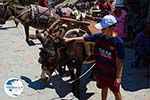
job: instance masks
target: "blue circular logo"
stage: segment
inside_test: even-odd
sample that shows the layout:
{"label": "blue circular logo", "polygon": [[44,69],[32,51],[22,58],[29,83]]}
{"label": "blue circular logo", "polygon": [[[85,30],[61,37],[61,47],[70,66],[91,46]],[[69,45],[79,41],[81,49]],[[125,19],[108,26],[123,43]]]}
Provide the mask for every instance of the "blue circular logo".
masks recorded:
{"label": "blue circular logo", "polygon": [[4,89],[6,93],[7,94],[12,97],[16,97],[20,95],[23,91],[23,84],[19,78],[11,78],[7,80],[4,85]]}

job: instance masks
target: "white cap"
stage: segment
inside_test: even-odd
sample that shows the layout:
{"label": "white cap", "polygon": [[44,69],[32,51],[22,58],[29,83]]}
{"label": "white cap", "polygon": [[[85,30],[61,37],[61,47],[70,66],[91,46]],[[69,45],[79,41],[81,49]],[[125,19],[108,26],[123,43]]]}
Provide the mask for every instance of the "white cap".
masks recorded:
{"label": "white cap", "polygon": [[117,22],[116,18],[112,15],[107,15],[105,16],[101,19],[99,23],[95,24],[95,26],[96,28],[101,30],[102,29],[106,28],[112,25],[117,23]]}

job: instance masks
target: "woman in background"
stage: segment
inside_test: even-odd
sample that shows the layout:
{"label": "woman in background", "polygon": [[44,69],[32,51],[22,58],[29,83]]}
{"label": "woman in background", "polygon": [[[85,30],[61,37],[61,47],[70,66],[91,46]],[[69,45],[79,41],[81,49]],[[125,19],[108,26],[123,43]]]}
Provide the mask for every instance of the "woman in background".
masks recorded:
{"label": "woman in background", "polygon": [[124,5],[117,5],[116,3],[115,8],[115,9],[112,13],[113,16],[117,19],[117,23],[114,31],[118,34],[118,36],[122,38],[124,40],[126,38],[127,34],[127,21],[128,17],[127,12],[123,9]]}

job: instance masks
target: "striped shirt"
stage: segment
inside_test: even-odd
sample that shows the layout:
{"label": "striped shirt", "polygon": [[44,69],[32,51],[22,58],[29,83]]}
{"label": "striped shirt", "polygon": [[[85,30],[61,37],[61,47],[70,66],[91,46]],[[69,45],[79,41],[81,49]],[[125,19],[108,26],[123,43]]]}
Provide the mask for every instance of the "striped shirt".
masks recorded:
{"label": "striped shirt", "polygon": [[116,59],[117,55],[120,59],[123,59],[125,55],[123,41],[122,42],[121,38],[117,37],[113,37],[108,39],[106,39],[104,35],[100,33],[101,34],[97,34],[89,36],[85,36],[84,39],[86,41],[90,41],[95,42],[95,53],[96,65],[94,70],[95,70],[96,75],[99,75],[97,76],[101,78],[99,79],[103,79],[108,81],[109,82],[113,82],[115,80],[116,76],[117,67],[116,64]]}

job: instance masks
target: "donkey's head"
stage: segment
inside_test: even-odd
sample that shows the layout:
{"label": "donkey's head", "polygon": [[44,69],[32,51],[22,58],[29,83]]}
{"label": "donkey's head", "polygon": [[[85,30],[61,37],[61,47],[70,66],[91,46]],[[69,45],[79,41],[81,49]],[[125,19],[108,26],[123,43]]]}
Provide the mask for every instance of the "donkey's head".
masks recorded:
{"label": "donkey's head", "polygon": [[9,8],[9,3],[7,2],[5,3],[0,3],[0,24],[6,24],[4,23],[8,20],[12,13]]}
{"label": "donkey's head", "polygon": [[39,59],[39,63],[41,63],[43,67],[46,66],[44,67],[50,68],[55,67],[57,65],[59,58],[59,54],[58,50],[61,46],[62,48],[63,42],[62,38],[63,36],[64,35],[58,34],[59,32],[60,31],[62,32],[62,30],[57,30],[58,32],[55,33],[55,36],[54,34],[50,34],[47,36],[46,37],[42,36],[42,34],[38,31],[36,31],[36,35],[38,39],[39,39],[42,44],[42,48],[40,48],[40,52],[39,54],[40,58]]}
{"label": "donkey's head", "polygon": [[8,5],[4,3],[0,3],[0,24],[5,24],[5,20],[6,22],[5,17],[7,6]]}
{"label": "donkey's head", "polygon": [[13,16],[12,7],[14,9],[13,5],[9,4],[11,3],[5,2],[7,3],[0,3],[0,24],[5,24],[6,21],[12,16]]}
{"label": "donkey's head", "polygon": [[37,37],[40,41],[41,42],[43,47],[41,48],[40,49],[40,53],[39,54],[40,58],[39,59],[39,63],[43,64],[41,65],[47,67],[48,68],[55,65],[56,55],[57,57],[56,52],[56,45],[55,38],[49,35],[47,38],[42,37],[41,33],[37,31],[36,33]]}

